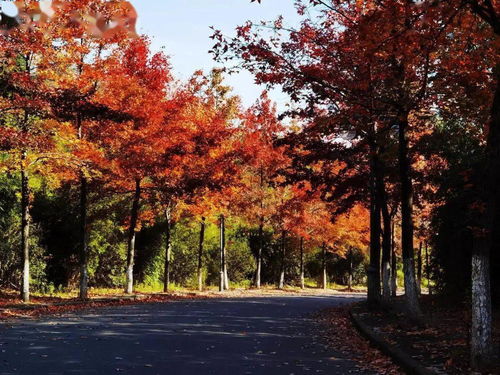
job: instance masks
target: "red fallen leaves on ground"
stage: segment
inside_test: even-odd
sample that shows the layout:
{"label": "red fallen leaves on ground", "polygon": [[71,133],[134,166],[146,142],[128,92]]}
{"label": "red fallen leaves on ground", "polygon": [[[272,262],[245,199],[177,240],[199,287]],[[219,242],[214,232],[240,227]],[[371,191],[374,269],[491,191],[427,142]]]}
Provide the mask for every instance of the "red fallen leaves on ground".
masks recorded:
{"label": "red fallen leaves on ground", "polygon": [[[393,303],[391,310],[370,311],[363,305],[356,306],[355,310],[363,322],[379,333],[388,342],[397,346],[402,350],[425,366],[450,375],[459,375],[471,373],[469,366],[469,350],[470,312],[467,305],[456,301],[452,303],[441,297],[424,295],[421,299],[421,303],[424,314],[425,325],[421,328],[411,324],[402,312],[404,303],[401,297],[397,298]],[[494,315],[494,337],[496,348],[500,342],[500,314],[496,311]],[[490,374],[500,374],[500,360],[498,367],[491,370]]]}
{"label": "red fallen leaves on ground", "polygon": [[377,349],[373,348],[366,339],[361,336],[353,325],[349,315],[349,307],[337,307],[324,310],[314,315],[314,317],[324,327],[323,336],[331,347],[349,356],[359,363],[359,367],[362,369],[382,374],[388,375],[405,374],[400,368],[392,362],[392,360]]}
{"label": "red fallen leaves on ground", "polygon": [[[0,293],[0,320],[12,318],[35,318],[41,316],[59,314],[82,310],[112,306],[140,304],[145,303],[166,302],[180,300],[223,298],[259,297],[272,296],[295,295],[302,295],[305,293],[300,290],[252,289],[234,289],[220,293],[220,292],[208,290],[203,292],[192,292],[184,291],[166,294],[150,293],[139,294],[131,296],[96,294],[93,299],[83,302],[75,298],[45,297],[32,296],[30,304],[25,304],[19,300],[18,293],[14,292],[4,292]],[[307,294],[325,294],[323,290],[310,289],[305,292]],[[338,294],[333,289],[329,292],[333,295]]]}
{"label": "red fallen leaves on ground", "polygon": [[127,296],[123,297],[119,296],[106,299],[91,300],[84,302],[74,299],[67,299],[47,297],[32,298],[32,304],[26,305],[12,298],[0,299],[0,320],[12,318],[35,318],[48,315],[55,315],[77,311],[97,308],[117,306],[132,305],[147,303],[167,302],[181,300],[201,299],[212,298],[212,295],[205,294],[201,295],[192,293],[187,293],[183,294],[159,294],[139,295],[135,298]]}

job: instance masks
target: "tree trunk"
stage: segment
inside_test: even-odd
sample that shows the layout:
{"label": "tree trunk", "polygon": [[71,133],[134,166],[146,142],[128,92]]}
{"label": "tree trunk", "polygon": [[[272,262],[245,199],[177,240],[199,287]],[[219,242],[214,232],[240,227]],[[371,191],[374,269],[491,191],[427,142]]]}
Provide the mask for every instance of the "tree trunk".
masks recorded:
{"label": "tree trunk", "polygon": [[285,280],[285,266],[286,250],[285,239],[286,233],[283,229],[281,239],[281,253],[280,272],[278,286],[279,290],[284,288]]}
{"label": "tree trunk", "polygon": [[353,253],[352,248],[349,249],[348,258],[349,267],[348,274],[348,291],[351,292],[352,290],[353,272]]}
{"label": "tree trunk", "polygon": [[381,229],[380,212],[381,208],[378,199],[376,178],[378,167],[378,150],[372,145],[371,153],[370,184],[370,263],[367,271],[368,283],[368,292],[367,297],[368,303],[371,307],[378,305],[380,301],[380,258],[381,252],[380,241]]}
{"label": "tree trunk", "polygon": [[493,357],[492,324],[491,299],[490,286],[490,269],[489,258],[482,252],[475,252],[472,256],[472,314],[471,337],[471,364],[474,369],[485,369],[492,364]]}
{"label": "tree trunk", "polygon": [[[475,234],[474,239],[472,259],[472,314],[471,337],[471,365],[474,369],[481,370],[487,368],[493,361],[494,353],[492,335],[492,314],[490,280],[490,256],[494,238],[496,238],[495,216],[498,210],[498,200],[500,180],[500,63],[495,68],[497,84],[492,108],[486,148],[486,174],[480,195],[481,199],[485,204],[485,212],[480,215],[479,227]],[[500,31],[497,31],[497,36],[500,35]]]}
{"label": "tree trunk", "polygon": [[395,223],[393,220],[392,224],[391,237],[391,254],[392,258],[391,263],[391,293],[392,297],[396,297],[397,295],[397,259],[395,243]]}
{"label": "tree trunk", "polygon": [[219,291],[224,291],[225,287],[225,273],[224,275],[225,267],[224,268],[225,260],[225,224],[224,222],[225,220],[223,215],[220,215],[220,223],[219,221],[220,227],[220,264],[219,285]]}
{"label": "tree trunk", "polygon": [[406,306],[409,316],[416,321],[421,319],[421,313],[416,284],[415,273],[413,239],[414,226],[413,223],[413,186],[411,176],[411,166],[409,154],[409,144],[407,132],[408,124],[408,113],[404,113],[401,117],[399,123],[399,160],[401,188],[402,240],[402,249],[403,265],[405,285],[405,294]]}
{"label": "tree trunk", "polygon": [[88,196],[87,188],[88,184],[87,180],[82,173],[80,180],[80,275],[79,298],[82,300],[88,300],[88,246],[87,223],[87,194]]}
{"label": "tree trunk", "polygon": [[200,224],[199,246],[198,249],[198,266],[197,270],[198,280],[198,290],[201,291],[203,290],[203,252],[204,239],[205,229],[206,224],[205,223],[205,217],[202,217]]}
{"label": "tree trunk", "polygon": [[166,294],[169,291],[170,279],[171,252],[172,245],[171,242],[171,209],[169,206],[165,211],[166,224],[165,231],[165,237],[166,235],[165,244],[165,252],[164,275],[164,286],[163,290]]}
{"label": "tree trunk", "polygon": [[422,276],[422,245],[423,247],[422,241],[420,241],[417,256],[417,289],[419,294],[421,294]]}
{"label": "tree trunk", "polygon": [[[255,281],[256,288],[259,289],[261,288],[261,283],[262,261],[262,257],[264,242],[264,215],[263,217],[264,203],[261,196],[260,203],[260,211],[259,234],[259,242],[257,256],[257,265]],[[260,187],[262,193],[265,185],[264,180],[264,171],[262,163],[259,170],[260,178]]]}
{"label": "tree trunk", "polygon": [[260,219],[258,238],[259,244],[258,243],[257,258],[256,272],[255,279],[255,285],[257,289],[261,289],[261,275],[262,263],[263,241],[263,235],[264,219],[262,216]]}
{"label": "tree trunk", "polygon": [[223,261],[224,281],[224,288],[225,290],[229,290],[229,280],[228,275],[227,256],[227,251],[225,235],[226,234],[225,219],[224,222],[224,240],[223,257]]}
{"label": "tree trunk", "polygon": [[29,244],[30,226],[29,197],[30,193],[29,188],[29,179],[28,174],[25,168],[26,152],[23,152],[22,156],[21,183],[21,237],[22,259],[23,270],[22,274],[21,297],[24,302],[30,302],[30,253]]}
{"label": "tree trunk", "polygon": [[378,169],[377,188],[379,197],[378,200],[380,203],[383,222],[382,243],[382,298],[384,302],[389,302],[391,295],[391,287],[390,283],[391,273],[391,245],[392,247],[391,238],[391,216],[387,204],[387,194],[385,190],[385,184],[383,174],[383,168],[381,164]]}
{"label": "tree trunk", "polygon": [[428,248],[428,244],[426,241],[425,246],[425,250],[426,266],[425,271],[426,269],[427,284],[428,290],[428,294],[432,296],[432,292],[430,282],[430,262]]}
{"label": "tree trunk", "polygon": [[[80,224],[80,274],[79,297],[82,300],[88,300],[88,233],[87,223],[88,187],[88,182],[82,169],[80,172]],[[76,120],[76,124],[78,135],[78,139],[83,140],[83,129],[81,117],[77,113]]]}
{"label": "tree trunk", "polygon": [[301,289],[305,289],[304,261],[304,240],[302,236],[300,239],[300,283]]}
{"label": "tree trunk", "polygon": [[131,213],[131,217],[129,226],[127,256],[126,284],[125,292],[128,294],[132,294],[134,289],[134,283],[133,272],[134,268],[135,246],[136,232],[138,217],[140,201],[141,191],[141,180],[137,178],[135,181],[135,189]]}
{"label": "tree trunk", "polygon": [[323,243],[322,248],[322,287],[325,291],[327,288],[327,259],[326,244]]}

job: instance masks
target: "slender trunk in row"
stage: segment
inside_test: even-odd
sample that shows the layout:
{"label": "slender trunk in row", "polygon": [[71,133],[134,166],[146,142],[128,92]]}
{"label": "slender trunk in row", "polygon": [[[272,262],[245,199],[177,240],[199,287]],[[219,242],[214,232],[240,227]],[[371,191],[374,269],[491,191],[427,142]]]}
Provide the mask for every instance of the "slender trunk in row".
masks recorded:
{"label": "slender trunk in row", "polygon": [[80,251],[80,275],[79,298],[82,300],[88,300],[88,245],[87,222],[87,194],[88,196],[87,188],[88,184],[87,180],[82,174],[80,181]]}
{"label": "slender trunk in row", "polygon": [[426,267],[426,271],[427,283],[428,291],[429,295],[432,295],[432,292],[430,282],[430,272],[431,268],[430,267],[430,263],[428,247],[428,243],[426,241],[425,244],[425,249]]}
{"label": "slender trunk in row", "polygon": [[[27,151],[23,150],[21,154],[21,253],[22,269],[21,292],[21,297],[24,302],[30,302],[30,247],[29,243],[30,237],[30,199],[29,176],[27,169]],[[24,134],[28,134],[28,126],[29,116],[28,111],[24,110],[24,120],[22,130]],[[26,64],[26,69],[29,73],[29,66],[27,61]]]}
{"label": "slender trunk in row", "polygon": [[281,242],[281,252],[280,273],[279,277],[278,286],[279,290],[284,288],[285,280],[285,267],[286,251],[286,247],[285,240],[286,234],[285,230],[282,231]]}
{"label": "slender trunk in row", "polygon": [[198,281],[198,290],[201,291],[203,290],[203,249],[204,243],[205,225],[206,227],[205,221],[205,217],[201,217],[200,228],[199,242],[198,253],[198,265],[197,269]]}
{"label": "slender trunk in row", "polygon": [[21,297],[24,302],[30,302],[30,251],[29,244],[30,226],[29,197],[30,193],[29,188],[29,177],[25,167],[26,156],[26,152],[23,152],[22,157],[21,182],[21,237],[22,259],[22,274]]}
{"label": "slender trunk in row", "polygon": [[[88,195],[88,182],[82,169],[80,172],[80,220],[79,224],[80,226],[79,230],[80,238],[80,274],[79,297],[82,301],[88,299],[88,239],[87,217]],[[76,115],[76,124],[78,135],[78,139],[82,140],[84,136],[83,133],[83,126],[81,118],[79,114]]]}
{"label": "slender trunk in row", "polygon": [[[224,273],[224,290],[229,290],[229,284],[228,271],[227,252],[227,248],[225,243],[224,245],[223,259],[224,261],[223,265]],[[225,235],[225,225],[224,227],[224,237]]]}
{"label": "slender trunk in row", "polygon": [[128,294],[132,294],[134,290],[134,282],[133,273],[134,267],[135,247],[136,233],[138,217],[140,201],[141,193],[141,181],[138,177],[135,181],[135,189],[131,213],[131,217],[129,227],[128,239],[127,248],[127,258],[126,281],[126,285],[125,292]]}
{"label": "slender trunk in row", "polygon": [[219,284],[219,291],[223,291],[225,288],[225,265],[225,229],[225,219],[223,215],[222,216],[221,214],[219,223],[220,227],[220,262],[219,267],[220,265]]}
{"label": "slender trunk in row", "polygon": [[384,179],[384,167],[382,162],[378,160],[379,165],[376,169],[376,180],[378,199],[377,199],[380,205],[383,223],[382,240],[382,298],[385,303],[389,302],[391,295],[391,287],[390,283],[391,271],[391,227],[391,216],[388,207],[388,202],[386,189],[386,185]]}
{"label": "slender trunk in row", "polygon": [[408,127],[408,113],[403,113],[399,121],[399,131],[398,135],[399,141],[399,159],[401,192],[401,210],[402,220],[401,224],[402,230],[402,248],[403,266],[405,285],[405,291],[406,307],[409,315],[412,319],[417,321],[421,319],[421,311],[419,302],[415,277],[414,250],[413,235],[414,237],[413,210],[413,186],[411,176],[411,166],[409,152],[409,143],[407,131]]}
{"label": "slender trunk in row", "polygon": [[327,288],[327,256],[326,245],[327,244],[323,243],[322,248],[322,287],[325,291]]}
{"label": "slender trunk in row", "polygon": [[[263,217],[264,203],[262,197],[260,200],[260,211],[258,241],[259,241],[258,245],[257,256],[257,263],[255,279],[255,285],[257,289],[261,288],[262,259],[263,248],[264,244],[264,215]],[[260,188],[262,192],[265,184],[264,177],[264,169],[261,163],[259,170],[260,178]]]}
{"label": "slender trunk in row", "polygon": [[166,226],[165,227],[165,252],[164,275],[164,286],[163,290],[165,293],[169,291],[170,279],[171,254],[172,245],[171,242],[171,210],[169,206],[165,211]]}
{"label": "slender trunk in row", "polygon": [[348,291],[350,292],[352,291],[353,273],[353,253],[352,248],[349,249],[348,258],[349,269],[348,272]]}
{"label": "slender trunk in row", "polygon": [[376,145],[372,145],[370,152],[371,152],[370,173],[370,263],[367,271],[368,283],[368,295],[367,293],[368,304],[372,307],[378,305],[380,301],[380,258],[381,248],[380,244],[381,226],[380,214],[381,208],[377,198],[378,197],[376,179],[378,164],[378,150]]}
{"label": "slender trunk in row", "polygon": [[395,232],[395,223],[393,220],[392,224],[391,235],[391,258],[392,256],[391,263],[391,293],[392,297],[396,297],[397,293],[397,257],[396,253]]}
{"label": "slender trunk in row", "polygon": [[258,289],[262,288],[261,287],[261,275],[262,263],[263,241],[263,236],[264,218],[262,217],[261,216],[260,220],[258,236],[258,244],[256,264],[255,286]]}
{"label": "slender trunk in row", "polygon": [[305,289],[305,284],[304,265],[304,240],[302,236],[300,239],[300,283],[301,289]]}
{"label": "slender trunk in row", "polygon": [[423,244],[421,240],[419,243],[419,246],[417,254],[417,289],[419,294],[421,294],[422,276],[422,248]]}

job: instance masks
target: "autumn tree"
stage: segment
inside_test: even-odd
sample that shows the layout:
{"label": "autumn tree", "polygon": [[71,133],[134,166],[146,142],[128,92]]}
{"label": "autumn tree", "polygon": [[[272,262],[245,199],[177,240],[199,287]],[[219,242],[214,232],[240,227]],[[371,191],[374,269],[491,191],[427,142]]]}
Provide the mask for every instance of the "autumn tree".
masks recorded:
{"label": "autumn tree", "polygon": [[[47,63],[47,57],[53,53],[53,35],[49,34],[50,29],[42,26],[25,24],[11,30],[7,36],[2,37],[0,51],[5,69],[2,73],[2,94],[1,98],[2,124],[4,139],[3,149],[11,155],[1,162],[9,165],[9,169],[18,171],[20,175],[21,213],[21,237],[22,271],[21,296],[24,302],[29,302],[30,296],[30,207],[31,203],[30,180],[30,173],[36,174],[44,171],[48,160],[55,160],[63,158],[62,154],[57,152],[57,134],[64,129],[64,125],[50,119],[50,108],[47,97],[52,91],[49,81],[51,77],[50,67]],[[27,10],[36,7],[33,1],[26,4]],[[65,134],[70,137],[67,127],[60,135]]]}
{"label": "autumn tree", "polygon": [[[79,295],[82,300],[88,298],[88,248],[89,224],[87,219],[89,186],[89,182],[96,160],[91,160],[98,152],[89,138],[90,133],[86,125],[91,121],[122,121],[127,117],[118,110],[113,111],[97,101],[98,91],[105,72],[106,58],[118,45],[127,39],[136,37],[133,23],[127,26],[121,21],[134,16],[133,7],[125,3],[111,3],[103,1],[74,1],[66,2],[53,2],[50,9],[41,10],[50,13],[48,22],[58,25],[54,32],[59,41],[58,52],[51,64],[58,67],[56,78],[57,83],[57,93],[51,102],[55,112],[59,118],[72,122],[82,143],[76,153],[81,159],[81,168],[77,173],[80,186],[80,288]],[[94,21],[89,23],[89,15]],[[110,27],[112,23],[116,23],[115,27]]]}
{"label": "autumn tree", "polygon": [[107,73],[107,80],[103,84],[103,92],[106,96],[100,98],[100,102],[115,110],[122,110],[132,117],[132,121],[120,122],[108,122],[101,132],[101,145],[105,150],[108,161],[107,181],[122,192],[132,192],[132,205],[128,222],[126,288],[127,293],[133,293],[133,271],[136,233],[138,229],[141,198],[144,187],[152,173],[166,137],[165,131],[168,127],[171,119],[177,115],[176,101],[168,100],[172,93],[168,86],[172,80],[169,63],[163,54],[150,54],[149,41],[145,38],[139,38],[130,41],[117,51],[114,58],[115,62]]}
{"label": "autumn tree", "polygon": [[[229,94],[229,90],[222,83],[221,71],[214,71],[207,77],[196,73],[185,88],[181,89],[177,100],[180,109],[176,120],[170,122],[168,138],[164,139],[163,153],[159,154],[152,180],[152,189],[158,193],[157,203],[164,206],[167,213],[170,207],[181,201],[188,205],[188,211],[199,213],[201,228],[198,261],[198,279],[201,286],[201,264],[205,223],[204,216],[208,215],[202,207],[207,207],[203,203],[206,197],[231,185],[238,177],[238,168],[235,163],[239,158],[239,143],[236,139],[232,121],[238,112],[238,98]],[[165,260],[164,276],[164,291],[168,291],[169,259],[168,253]],[[170,247],[167,222],[167,240],[166,249]]]}
{"label": "autumn tree", "polygon": [[243,151],[247,160],[241,171],[241,188],[236,204],[240,213],[245,217],[251,227],[257,227],[257,243],[255,283],[256,289],[261,287],[262,254],[264,243],[264,235],[265,227],[269,225],[278,204],[281,190],[277,188],[280,184],[278,171],[287,166],[288,159],[284,152],[284,147],[275,145],[276,139],[280,137],[284,131],[284,127],[278,119],[276,108],[265,91],[256,103],[242,114]]}

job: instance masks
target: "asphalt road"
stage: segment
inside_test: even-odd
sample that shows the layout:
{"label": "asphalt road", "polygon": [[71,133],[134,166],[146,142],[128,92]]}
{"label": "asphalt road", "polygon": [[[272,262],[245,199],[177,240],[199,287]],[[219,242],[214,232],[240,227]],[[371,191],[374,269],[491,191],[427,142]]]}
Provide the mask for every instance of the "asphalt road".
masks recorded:
{"label": "asphalt road", "polygon": [[0,325],[0,374],[27,374],[31,375],[68,374],[116,374],[223,374],[237,375],[254,374],[286,375],[311,374],[343,374],[360,373],[354,363],[326,345],[317,335],[318,325],[307,316],[312,312],[325,308],[355,301],[355,298],[335,297],[331,296],[285,297],[204,300],[158,304],[147,304],[109,308],[34,321],[23,321]]}

